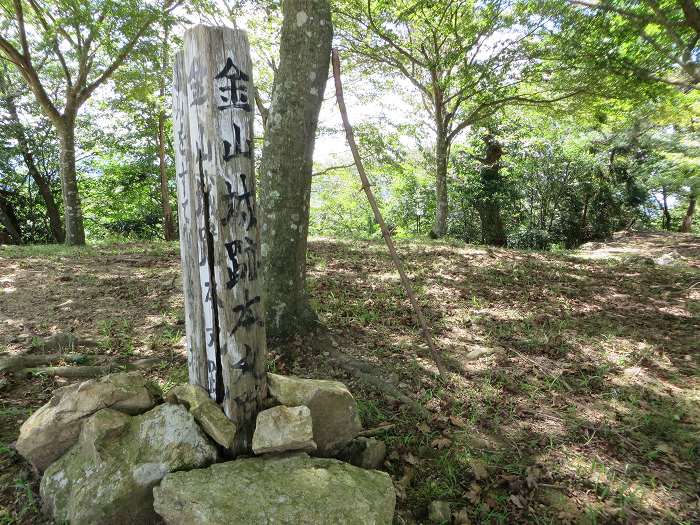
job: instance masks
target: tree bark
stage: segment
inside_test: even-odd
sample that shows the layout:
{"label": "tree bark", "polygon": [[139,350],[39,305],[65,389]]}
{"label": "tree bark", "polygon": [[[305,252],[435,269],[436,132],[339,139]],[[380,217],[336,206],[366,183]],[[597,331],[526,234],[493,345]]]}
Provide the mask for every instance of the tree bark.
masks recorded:
{"label": "tree bark", "polygon": [[500,176],[500,159],[502,155],[502,146],[490,135],[485,138],[486,148],[486,155],[480,173],[483,195],[477,207],[480,218],[483,244],[497,246],[504,246],[508,243],[501,215],[498,193],[502,188],[502,180]]}
{"label": "tree bark", "polygon": [[169,48],[168,44],[169,40],[169,27],[165,22],[163,40],[161,48],[162,62],[159,91],[160,93],[160,107],[158,115],[158,132],[157,136],[160,180],[160,195],[163,219],[163,232],[165,241],[171,241],[176,239],[175,227],[172,209],[170,199],[170,193],[168,181],[167,168],[165,149],[166,142],[165,133],[165,126],[166,120],[165,111],[163,107],[166,88],[165,81],[168,65]]}
{"label": "tree bark", "polygon": [[31,152],[24,158],[30,174],[35,181],[45,203],[50,227],[53,238],[57,243],[62,243],[66,240],[63,228],[59,209],[56,203],[53,193],[47,180],[41,174],[36,167]]}
{"label": "tree bark", "polygon": [[307,240],[314,143],[318,117],[327,79],[332,36],[331,12],[328,0],[286,0],[283,4],[283,22],[280,47],[280,63],[275,77],[273,95],[266,130],[260,169],[260,207],[262,246],[262,259],[268,335],[285,336],[305,332],[317,318],[309,305],[305,290]]}
{"label": "tree bark", "polygon": [[681,225],[678,232],[685,233],[689,233],[691,230],[696,204],[697,196],[697,192],[691,192],[689,199],[688,207],[685,215]]}
{"label": "tree bark", "polygon": [[13,216],[13,214],[7,205],[0,199],[0,224],[5,227],[10,237],[16,244],[22,244],[22,239],[20,227],[17,223]]}
{"label": "tree bark", "polygon": [[158,149],[160,182],[160,196],[163,219],[163,233],[165,241],[171,241],[176,239],[172,207],[170,201],[170,193],[168,181],[166,158],[165,157],[165,114],[161,111],[158,117]]}
{"label": "tree bark", "polygon": [[78,188],[76,170],[75,143],[75,121],[76,115],[69,113],[67,109],[60,122],[60,126],[56,126],[59,138],[60,154],[60,169],[64,207],[65,241],[66,245],[85,245],[85,236],[81,203]]}
{"label": "tree bark", "polygon": [[663,216],[662,227],[664,230],[671,231],[671,216],[668,207],[666,187],[662,187],[662,208]]}
{"label": "tree bark", "polygon": [[439,126],[436,143],[436,170],[435,174],[436,208],[436,212],[435,223],[432,230],[432,237],[437,238],[443,237],[447,233],[448,203],[447,180],[447,167],[449,151],[449,144],[446,137],[446,132]]}

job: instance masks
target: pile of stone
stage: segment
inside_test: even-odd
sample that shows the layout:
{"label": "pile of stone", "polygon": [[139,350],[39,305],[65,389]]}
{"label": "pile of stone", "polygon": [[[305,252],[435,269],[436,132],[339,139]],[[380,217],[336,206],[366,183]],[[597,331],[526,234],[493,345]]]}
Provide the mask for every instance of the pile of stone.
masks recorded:
{"label": "pile of stone", "polygon": [[164,399],[138,372],[115,374],[58,389],[49,402],[38,410],[23,424],[15,448],[43,474],[40,489],[44,509],[59,523],[82,524],[148,524],[162,519],[168,524],[364,524],[391,524],[394,518],[395,492],[389,475],[375,469],[384,462],[385,446],[380,440],[356,437],[361,430],[356,404],[346,386],[338,382],[267,375],[271,408],[259,412],[252,444],[254,456],[224,461],[221,454],[235,442],[236,426],[200,386],[180,385],[170,390]]}

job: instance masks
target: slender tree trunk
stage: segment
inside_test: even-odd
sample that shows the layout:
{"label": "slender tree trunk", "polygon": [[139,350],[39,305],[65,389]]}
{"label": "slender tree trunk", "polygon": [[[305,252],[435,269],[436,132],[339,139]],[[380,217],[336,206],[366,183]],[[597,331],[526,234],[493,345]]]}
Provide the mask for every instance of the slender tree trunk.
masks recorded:
{"label": "slender tree trunk", "polygon": [[158,143],[159,170],[160,176],[160,195],[163,219],[163,232],[165,241],[171,241],[176,239],[174,221],[172,207],[170,201],[170,191],[168,181],[167,168],[165,150],[165,116],[163,112],[160,112],[158,118],[158,135],[157,139]]}
{"label": "slender tree trunk", "polygon": [[671,230],[671,216],[668,208],[667,197],[667,192],[665,187],[662,187],[662,211],[663,215],[662,226],[663,229],[669,231]]}
{"label": "slender tree trunk", "polygon": [[284,0],[283,5],[283,22],[280,47],[280,62],[275,78],[260,167],[260,213],[262,245],[261,250],[264,281],[264,294],[268,335],[287,336],[306,331],[316,318],[308,303],[305,291],[306,256],[313,155],[316,128],[327,79],[332,35],[331,11],[327,0]]}
{"label": "slender tree trunk", "polygon": [[65,237],[59,210],[52,191],[48,182],[41,174],[36,167],[32,158],[29,159],[25,158],[25,163],[27,164],[30,174],[35,181],[46,206],[48,219],[53,238],[57,243],[61,243],[65,241]]}
{"label": "slender tree trunk", "polygon": [[160,93],[160,107],[158,115],[158,132],[157,137],[160,180],[160,195],[163,219],[163,226],[164,240],[169,241],[176,240],[175,225],[171,203],[165,149],[166,144],[165,131],[166,116],[163,106],[166,88],[165,81],[168,66],[169,46],[169,28],[166,22],[164,25],[164,35],[161,48],[162,62],[159,91]]}
{"label": "slender tree trunk", "polygon": [[22,240],[20,227],[17,223],[11,210],[1,199],[0,202],[0,223],[4,226],[13,242],[17,244],[21,244]]}
{"label": "slender tree trunk", "polygon": [[697,196],[697,192],[691,192],[689,199],[688,207],[685,215],[681,225],[678,232],[685,233],[689,233],[691,230],[696,204]]}
{"label": "slender tree trunk", "polygon": [[56,126],[59,139],[60,151],[60,169],[64,207],[65,235],[65,244],[70,245],[85,245],[85,236],[81,203],[78,188],[76,170],[75,143],[75,116],[67,111],[62,120],[60,126]]}
{"label": "slender tree trunk", "polygon": [[502,146],[492,137],[488,135],[485,139],[486,145],[486,153],[480,173],[481,182],[483,187],[483,196],[477,207],[480,218],[483,244],[497,246],[504,246],[508,243],[501,215],[499,196],[499,192],[502,188],[502,180],[500,176],[500,159],[502,155]]}
{"label": "slender tree trunk", "polygon": [[447,169],[449,150],[449,144],[447,140],[445,131],[439,125],[436,145],[436,168],[435,179],[436,203],[436,212],[435,223],[431,233],[433,238],[439,238],[444,236],[447,232],[448,204],[447,179]]}
{"label": "slender tree trunk", "polygon": [[579,226],[579,230],[577,242],[580,243],[587,239],[586,231],[588,223],[588,215],[590,202],[592,197],[586,192],[583,209],[581,215]]}

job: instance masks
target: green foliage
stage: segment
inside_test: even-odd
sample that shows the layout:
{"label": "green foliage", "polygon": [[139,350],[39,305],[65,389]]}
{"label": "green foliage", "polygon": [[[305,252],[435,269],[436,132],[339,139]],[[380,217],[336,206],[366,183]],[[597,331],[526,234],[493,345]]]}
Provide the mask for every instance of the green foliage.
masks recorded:
{"label": "green foliage", "polygon": [[115,156],[96,165],[100,174],[97,178],[89,175],[83,176],[80,181],[86,222],[86,231],[91,238],[98,239],[113,236],[144,239],[155,239],[160,237],[162,219],[157,187],[157,167],[151,162],[136,160],[123,156]]}
{"label": "green foliage", "polygon": [[[16,223],[23,243],[41,243],[52,242],[52,234],[47,218],[46,205],[34,180],[28,170],[28,164],[18,140],[18,136],[23,137],[35,168],[47,183],[56,200],[60,192],[60,181],[58,175],[58,152],[56,136],[47,118],[43,116],[27,93],[16,90],[19,80],[11,70],[4,68],[0,75],[0,208],[9,213]],[[25,117],[21,120],[15,120],[12,109]],[[0,221],[0,231],[4,228]]]}
{"label": "green foliage", "polygon": [[[496,203],[511,246],[536,249],[575,245],[605,237],[627,226],[676,229],[683,223],[690,200],[700,192],[700,136],[696,128],[700,113],[699,90],[679,90],[671,86],[692,82],[688,67],[698,56],[694,47],[682,66],[677,61],[680,42],[692,43],[694,31],[676,4],[662,2],[657,13],[645,4],[605,0],[592,7],[562,0],[417,3],[343,0],[335,3],[336,26],[350,93],[362,104],[379,104],[382,114],[360,116],[354,124],[362,155],[381,209],[395,237],[429,235],[436,213],[436,144],[439,128],[448,134],[448,234],[467,242],[482,242],[481,205]],[[53,19],[48,31],[29,32],[36,60],[43,59],[42,78],[60,110],[66,75],[52,47],[54,37],[60,41],[79,27],[96,31],[97,48],[92,74],[99,73],[138,26],[132,22],[145,15],[157,17],[113,75],[114,83],[87,101],[77,123],[78,173],[88,236],[93,240],[117,237],[155,239],[161,235],[157,135],[159,114],[168,112],[172,60],[164,60],[180,43],[182,16],[196,11],[215,24],[225,17],[248,28],[256,63],[256,83],[263,104],[269,104],[278,48],[279,2],[231,2],[225,12],[210,9],[209,2],[187,2],[173,16],[162,16],[155,4],[93,0],[80,5],[60,0],[40,4],[40,11]],[[380,233],[351,162],[345,157],[331,162],[325,157],[313,180],[309,232],[315,235],[378,238]],[[29,176],[4,105],[0,100],[0,201],[18,224],[24,242],[47,242],[52,240],[44,201]],[[16,93],[20,122],[31,143],[32,152],[61,208],[57,139],[31,92]],[[484,134],[491,133],[504,149],[498,170],[484,170]],[[75,48],[61,44],[70,71],[80,59]],[[39,12],[24,2],[27,25],[39,24]],[[170,140],[165,146],[169,180],[175,178]],[[8,41],[18,45],[17,28],[8,27]],[[390,96],[403,96],[406,104],[394,107]],[[91,15],[104,9],[107,14],[100,24]],[[1,242],[7,242],[7,229],[0,224]],[[165,134],[172,135],[170,118],[165,119]],[[171,181],[171,205],[176,211],[174,185]],[[669,26],[677,33],[678,41],[669,40]],[[9,0],[5,4],[8,21],[13,9]],[[338,130],[326,127],[320,132],[328,136]],[[441,125],[435,108],[445,110]]]}
{"label": "green foliage", "polygon": [[521,227],[510,235],[508,239],[510,247],[524,249],[545,250],[549,249],[552,244],[552,235],[546,230],[523,228]]}

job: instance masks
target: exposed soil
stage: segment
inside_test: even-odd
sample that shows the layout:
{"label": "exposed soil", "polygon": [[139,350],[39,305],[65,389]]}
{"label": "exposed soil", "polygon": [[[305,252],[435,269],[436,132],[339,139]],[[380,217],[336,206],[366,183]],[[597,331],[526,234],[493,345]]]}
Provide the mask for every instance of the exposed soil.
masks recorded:
{"label": "exposed soil", "polygon": [[[700,237],[690,235],[633,233],[576,252],[556,253],[526,252],[432,242],[399,242],[399,249],[452,373],[441,384],[384,247],[378,242],[315,240],[309,244],[309,287],[312,301],[336,349],[374,365],[382,377],[429,411],[426,418],[414,414],[405,405],[347,374],[318,343],[326,335],[270,344],[269,368],[277,372],[345,381],[356,396],[366,428],[394,424],[380,435],[390,450],[385,467],[395,480],[398,496],[396,523],[425,523],[429,502],[439,499],[451,501],[456,523],[700,523],[700,356]],[[178,250],[175,244],[122,244],[73,249],[58,247],[0,247],[0,352],[38,352],[39,341],[58,332],[71,332],[79,339],[76,348],[59,350],[84,354],[86,364],[123,363],[154,356],[162,363],[146,373],[165,389],[187,379]],[[41,515],[35,474],[11,448],[21,422],[67,380],[38,375],[28,378],[0,374],[0,523],[48,523]]]}

